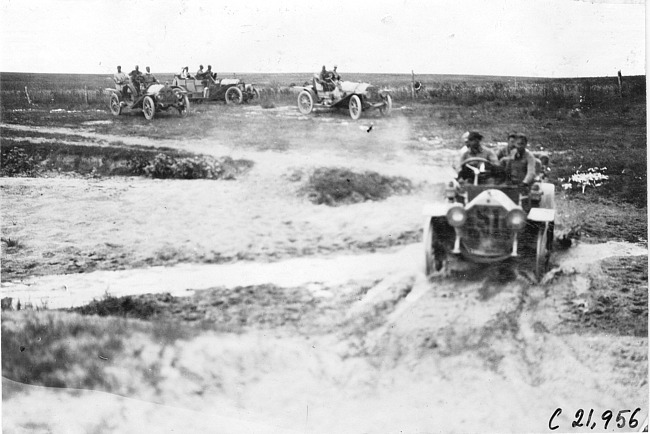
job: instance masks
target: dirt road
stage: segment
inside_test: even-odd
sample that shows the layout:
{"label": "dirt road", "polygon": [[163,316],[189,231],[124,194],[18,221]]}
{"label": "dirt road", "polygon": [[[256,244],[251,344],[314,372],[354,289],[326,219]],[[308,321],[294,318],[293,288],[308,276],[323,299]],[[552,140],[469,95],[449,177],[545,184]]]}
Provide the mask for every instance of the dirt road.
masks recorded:
{"label": "dirt road", "polygon": [[[412,127],[405,117],[373,118],[372,143],[365,123],[354,124],[341,116],[306,118],[287,108],[266,111],[254,107],[220,113],[220,121],[204,139],[160,140],[133,135],[113,136],[102,131],[103,124],[78,127],[1,126],[25,135],[20,140],[67,140],[94,143],[122,142],[124,146],[162,146],[254,161],[253,169],[236,181],[164,181],[144,179],[2,178],[3,234],[21,243],[12,251],[3,250],[3,266],[11,269],[2,282],[2,295],[51,308],[77,306],[104,295],[142,295],[161,306],[163,316],[190,324],[206,320],[237,331],[207,331],[169,346],[146,334],[131,338],[122,356],[107,360],[104,373],[139,402],[91,391],[75,392],[28,387],[3,380],[4,428],[40,427],[53,430],[135,432],[143,426],[161,429],[177,426],[196,433],[214,428],[227,432],[545,432],[557,407],[563,412],[553,420],[560,432],[603,431],[602,412],[641,408],[637,419],[647,418],[648,399],[647,312],[647,245],[612,241],[597,244],[579,243],[553,256],[553,268],[541,284],[533,284],[524,274],[497,268],[469,268],[455,276],[426,280],[422,272],[421,207],[439,192],[438,184],[449,176],[448,163],[456,146]],[[420,186],[413,194],[334,208],[310,204],[299,192],[310,169],[333,165],[407,177]],[[228,124],[255,117],[273,145],[271,150],[242,145],[251,135],[229,143]],[[595,409],[596,429],[570,427],[578,409]],[[16,312],[4,315],[8,324],[20,324],[23,318]],[[282,118],[291,132],[275,132],[272,125]]]}

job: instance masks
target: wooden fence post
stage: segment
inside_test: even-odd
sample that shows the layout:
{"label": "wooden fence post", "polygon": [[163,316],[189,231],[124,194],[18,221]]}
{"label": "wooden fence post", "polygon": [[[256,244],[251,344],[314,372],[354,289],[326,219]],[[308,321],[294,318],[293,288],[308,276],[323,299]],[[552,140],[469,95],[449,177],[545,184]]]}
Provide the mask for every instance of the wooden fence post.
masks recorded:
{"label": "wooden fence post", "polygon": [[623,97],[622,84],[622,74],[620,70],[619,69],[617,76],[618,74],[618,80],[619,94],[621,98]]}
{"label": "wooden fence post", "polygon": [[27,86],[25,86],[25,92],[28,103],[30,106],[32,103],[32,102],[28,92]]}
{"label": "wooden fence post", "polygon": [[85,100],[85,104],[88,105],[88,94],[87,85],[84,85],[84,92]]}
{"label": "wooden fence post", "polygon": [[412,98],[414,101],[415,97],[415,85],[414,72],[412,69]]}

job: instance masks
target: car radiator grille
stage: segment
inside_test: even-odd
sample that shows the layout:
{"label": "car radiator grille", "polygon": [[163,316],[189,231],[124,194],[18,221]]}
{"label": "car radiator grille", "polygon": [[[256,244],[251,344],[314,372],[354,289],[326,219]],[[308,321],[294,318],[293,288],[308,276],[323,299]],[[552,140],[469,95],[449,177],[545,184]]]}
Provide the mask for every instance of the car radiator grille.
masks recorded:
{"label": "car radiator grille", "polygon": [[506,226],[506,210],[501,207],[487,207],[477,206],[468,210],[466,222],[463,229],[463,243],[465,248],[472,253],[484,255],[497,255],[504,254],[510,251],[512,247],[513,236],[512,231]]}

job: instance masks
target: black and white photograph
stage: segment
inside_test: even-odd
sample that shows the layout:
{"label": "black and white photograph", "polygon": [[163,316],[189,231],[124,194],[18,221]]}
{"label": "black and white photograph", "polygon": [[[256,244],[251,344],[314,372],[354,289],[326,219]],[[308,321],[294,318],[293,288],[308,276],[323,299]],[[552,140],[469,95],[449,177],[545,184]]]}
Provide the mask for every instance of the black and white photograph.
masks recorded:
{"label": "black and white photograph", "polygon": [[0,0],[0,165],[2,433],[200,433],[355,434],[648,432],[648,284],[646,0],[359,0],[320,2],[292,0]]}

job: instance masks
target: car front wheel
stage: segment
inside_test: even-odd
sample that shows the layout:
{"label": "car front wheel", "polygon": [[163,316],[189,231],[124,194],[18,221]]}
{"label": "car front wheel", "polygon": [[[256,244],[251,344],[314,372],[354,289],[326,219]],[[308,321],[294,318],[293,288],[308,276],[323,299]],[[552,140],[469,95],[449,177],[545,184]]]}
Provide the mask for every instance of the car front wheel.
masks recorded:
{"label": "car front wheel", "polygon": [[361,115],[362,111],[362,106],[361,101],[358,95],[352,95],[349,102],[349,112],[352,119],[355,120],[359,119]]}
{"label": "car front wheel", "polygon": [[119,98],[116,94],[112,93],[110,98],[110,102],[109,102],[111,113],[115,116],[119,116],[121,113],[122,108],[120,103]]}
{"label": "car front wheel", "polygon": [[145,117],[148,120],[152,120],[155,114],[155,104],[153,100],[150,96],[146,96],[143,101],[142,109]]}
{"label": "car front wheel", "polygon": [[241,90],[239,88],[235,87],[231,87],[226,91],[225,96],[225,100],[227,104],[235,103],[236,104],[241,104],[243,100],[243,94]]}
{"label": "car front wheel", "polygon": [[304,116],[312,112],[314,103],[312,95],[309,91],[303,90],[298,96],[298,109]]}
{"label": "car front wheel", "polygon": [[540,281],[549,269],[550,256],[552,248],[554,233],[554,222],[549,222],[540,224],[537,235],[536,246],[536,253],[535,276],[538,282]]}
{"label": "car front wheel", "polygon": [[387,94],[383,98],[384,104],[380,109],[380,113],[384,116],[389,116],[392,110],[392,100],[391,96]]}
{"label": "car front wheel", "polygon": [[432,217],[425,227],[425,231],[423,239],[425,254],[425,275],[428,277],[436,273],[443,271],[448,261],[447,253],[441,238],[442,234],[437,231],[440,225],[436,225],[436,220]]}
{"label": "car front wheel", "polygon": [[177,106],[177,110],[178,110],[181,117],[186,117],[189,113],[190,108],[190,104],[189,99],[187,95],[181,95],[183,96],[178,95],[179,102]]}

